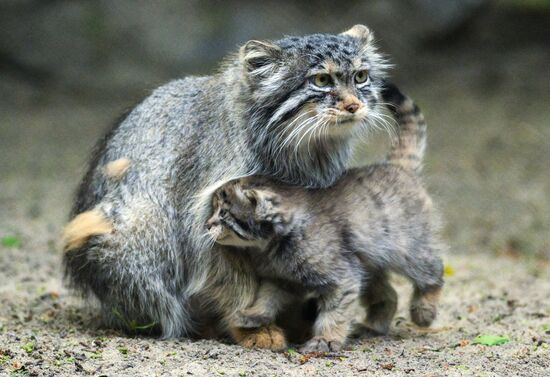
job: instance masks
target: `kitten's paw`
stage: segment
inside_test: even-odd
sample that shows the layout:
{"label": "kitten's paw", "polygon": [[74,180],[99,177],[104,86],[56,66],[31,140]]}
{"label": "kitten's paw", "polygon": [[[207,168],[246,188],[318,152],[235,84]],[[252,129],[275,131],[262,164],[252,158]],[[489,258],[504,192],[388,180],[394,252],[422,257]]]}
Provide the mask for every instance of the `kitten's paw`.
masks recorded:
{"label": "kitten's paw", "polygon": [[415,297],[411,303],[410,310],[411,320],[417,325],[422,327],[426,327],[430,326],[435,319],[437,315],[437,305],[439,298],[440,291],[438,291],[427,293],[418,297]]}
{"label": "kitten's paw", "polygon": [[285,350],[287,347],[285,336],[281,328],[274,325],[270,325],[252,329],[236,328],[231,331],[236,341],[242,346],[248,348],[256,348],[267,349],[279,352]]}
{"label": "kitten's paw", "polygon": [[333,352],[341,350],[343,345],[342,342],[335,340],[329,340],[325,338],[321,337],[314,337],[308,341],[305,345],[300,348],[300,353],[327,352]]}
{"label": "kitten's paw", "polygon": [[371,331],[377,335],[386,335],[389,331],[391,324],[391,320],[387,321],[386,320],[382,321],[376,321],[370,322],[368,327],[369,327]]}
{"label": "kitten's paw", "polygon": [[256,313],[256,312],[244,310],[236,313],[236,314],[233,320],[233,324],[237,327],[244,328],[257,328],[262,326],[266,326],[273,322],[273,318],[269,316]]}
{"label": "kitten's paw", "polygon": [[410,313],[412,321],[417,325],[423,327],[429,327],[435,319],[437,314],[437,310],[435,306],[419,304],[417,305],[412,305],[410,309]]}
{"label": "kitten's paw", "polygon": [[355,339],[371,338],[384,335],[387,333],[382,333],[376,329],[373,328],[369,325],[359,324],[355,326],[354,327],[349,337]]}

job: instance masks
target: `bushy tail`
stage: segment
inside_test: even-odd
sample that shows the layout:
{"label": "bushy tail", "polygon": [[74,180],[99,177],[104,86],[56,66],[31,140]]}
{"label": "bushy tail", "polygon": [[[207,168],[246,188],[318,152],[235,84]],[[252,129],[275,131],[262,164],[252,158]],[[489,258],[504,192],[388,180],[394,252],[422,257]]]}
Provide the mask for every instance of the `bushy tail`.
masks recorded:
{"label": "bushy tail", "polygon": [[392,140],[392,147],[387,159],[390,163],[398,164],[413,171],[420,172],[422,168],[422,162],[426,145],[426,123],[423,115],[420,110],[412,100],[404,94],[393,84],[386,82],[383,90],[382,95],[389,109],[395,117],[398,124],[397,136],[396,140]]}

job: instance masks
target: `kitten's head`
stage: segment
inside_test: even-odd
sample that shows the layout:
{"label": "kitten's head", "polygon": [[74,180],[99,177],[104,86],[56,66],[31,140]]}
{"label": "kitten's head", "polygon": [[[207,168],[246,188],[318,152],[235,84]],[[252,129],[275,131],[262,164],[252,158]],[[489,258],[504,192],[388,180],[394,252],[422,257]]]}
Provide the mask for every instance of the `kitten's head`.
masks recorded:
{"label": "kitten's head", "polygon": [[216,243],[240,247],[260,247],[275,236],[285,234],[288,230],[290,214],[281,204],[281,197],[269,189],[256,187],[252,188],[246,184],[244,179],[229,182],[221,187],[214,193],[212,201],[212,214],[206,225],[209,233]]}
{"label": "kitten's head", "polygon": [[249,41],[240,49],[240,61],[251,98],[248,109],[251,123],[254,128],[255,145],[267,164],[273,165],[271,173],[288,182],[304,184],[302,178],[312,174],[313,186],[321,179],[335,179],[345,168],[345,163],[340,160],[349,158],[349,151],[345,151],[349,141],[381,120],[380,92],[387,64],[375,48],[372,33],[364,25],[357,25],[340,35],[317,34],[300,37],[289,37],[273,42]]}

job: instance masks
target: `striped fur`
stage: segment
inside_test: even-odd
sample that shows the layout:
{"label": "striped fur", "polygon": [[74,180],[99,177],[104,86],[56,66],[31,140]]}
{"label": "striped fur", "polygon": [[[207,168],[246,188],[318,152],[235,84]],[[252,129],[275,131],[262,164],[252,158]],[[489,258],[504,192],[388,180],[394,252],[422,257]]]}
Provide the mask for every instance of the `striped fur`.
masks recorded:
{"label": "striped fur", "polygon": [[399,89],[394,85],[390,83],[386,83],[382,95],[388,107],[395,117],[398,123],[398,131],[392,145],[391,150],[387,158],[388,161],[419,173],[422,169],[422,163],[426,147],[427,127],[423,114],[413,100],[401,93]]}
{"label": "striped fur", "polygon": [[397,294],[388,281],[388,272],[392,270],[404,275],[413,283],[414,291],[410,306],[411,320],[419,326],[429,326],[435,319],[440,292],[443,284],[442,262],[438,252],[443,247],[438,237],[438,225],[431,200],[418,176],[425,143],[425,124],[419,109],[393,85],[388,84],[384,92],[400,124],[397,137],[399,144],[392,147],[388,161],[348,171],[333,187],[325,189],[306,189],[285,184],[267,177],[257,176],[230,181],[213,193],[213,213],[208,222],[209,231],[216,242],[251,257],[258,274],[262,279],[254,304],[237,314],[234,321],[241,327],[253,327],[272,323],[286,306],[300,298],[317,297],[319,314],[313,326],[313,337],[302,347],[305,352],[340,350],[350,333],[354,310],[358,302],[364,306],[367,326],[378,333],[387,333],[397,306]]}
{"label": "striped fur", "polygon": [[[98,144],[78,191],[70,219],[97,207],[116,230],[105,237],[93,235],[64,256],[66,274],[71,285],[81,292],[98,297],[107,325],[128,328],[128,323],[151,324],[166,338],[190,335],[239,333],[234,331],[233,314],[251,304],[257,288],[257,278],[249,259],[212,244],[204,225],[211,209],[209,193],[219,185],[238,177],[260,174],[302,187],[329,187],[344,174],[350,163],[353,145],[366,131],[380,122],[382,109],[380,92],[387,65],[365,27],[356,27],[344,34],[316,34],[270,41],[250,41],[226,60],[217,73],[203,77],[186,77],[163,85],[123,116]],[[314,84],[314,76],[323,72],[333,76],[331,88],[320,88]],[[131,161],[127,169],[122,165],[113,171],[104,167],[120,159]],[[351,98],[363,105],[356,111],[348,111],[344,105]],[[358,83],[354,78],[358,70],[368,70],[368,80]]]}

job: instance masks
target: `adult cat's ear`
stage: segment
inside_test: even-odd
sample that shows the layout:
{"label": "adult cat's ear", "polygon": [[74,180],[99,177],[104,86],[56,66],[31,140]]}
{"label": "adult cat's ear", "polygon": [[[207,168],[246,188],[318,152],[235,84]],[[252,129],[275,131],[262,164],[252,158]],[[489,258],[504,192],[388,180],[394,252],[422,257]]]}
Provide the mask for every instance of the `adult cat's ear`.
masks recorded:
{"label": "adult cat's ear", "polygon": [[281,48],[273,43],[265,41],[250,40],[241,47],[239,57],[241,62],[248,73],[255,75],[260,75],[267,73],[275,67],[281,56]]}
{"label": "adult cat's ear", "polygon": [[340,35],[349,36],[353,38],[358,39],[360,40],[362,44],[366,44],[370,43],[373,39],[373,34],[366,26],[359,24],[358,24],[344,32],[340,33]]}

